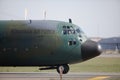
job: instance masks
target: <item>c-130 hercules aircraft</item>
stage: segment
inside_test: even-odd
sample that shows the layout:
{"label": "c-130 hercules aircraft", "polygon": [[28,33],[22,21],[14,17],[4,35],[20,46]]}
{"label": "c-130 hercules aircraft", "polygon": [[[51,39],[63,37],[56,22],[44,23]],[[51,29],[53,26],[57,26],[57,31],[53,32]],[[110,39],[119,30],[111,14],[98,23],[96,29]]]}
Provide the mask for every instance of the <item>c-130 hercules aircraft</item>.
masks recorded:
{"label": "c-130 hercules aircraft", "polygon": [[84,33],[79,26],[72,24],[72,20],[70,19],[69,18],[69,22],[58,21],[52,20],[0,20],[0,66],[43,66],[45,67],[39,69],[41,70],[56,69],[58,73],[60,73],[60,69],[59,69],[62,65],[63,70],[63,74],[66,74],[69,70],[69,64],[72,64],[82,62],[97,56],[101,53],[101,50],[100,45],[93,41],[88,39]]}

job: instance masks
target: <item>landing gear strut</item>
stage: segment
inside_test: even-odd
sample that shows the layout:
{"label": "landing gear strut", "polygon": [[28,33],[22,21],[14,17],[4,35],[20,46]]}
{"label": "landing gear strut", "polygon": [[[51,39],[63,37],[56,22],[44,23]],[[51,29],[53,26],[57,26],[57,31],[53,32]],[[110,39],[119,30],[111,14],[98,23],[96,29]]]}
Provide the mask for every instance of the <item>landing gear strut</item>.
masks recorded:
{"label": "landing gear strut", "polygon": [[61,74],[62,71],[62,74],[67,74],[69,70],[69,66],[67,64],[65,65],[56,66],[58,67],[56,68],[58,73]]}

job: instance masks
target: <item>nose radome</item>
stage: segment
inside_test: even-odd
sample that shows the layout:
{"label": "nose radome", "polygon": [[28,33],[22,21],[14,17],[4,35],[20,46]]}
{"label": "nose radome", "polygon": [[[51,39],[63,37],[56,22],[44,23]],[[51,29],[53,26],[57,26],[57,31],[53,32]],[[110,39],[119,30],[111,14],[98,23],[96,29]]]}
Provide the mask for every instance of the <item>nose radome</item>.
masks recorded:
{"label": "nose radome", "polygon": [[81,53],[83,61],[90,59],[97,56],[101,54],[102,50],[101,52],[101,47],[97,42],[90,40],[88,40],[82,44],[81,47]]}

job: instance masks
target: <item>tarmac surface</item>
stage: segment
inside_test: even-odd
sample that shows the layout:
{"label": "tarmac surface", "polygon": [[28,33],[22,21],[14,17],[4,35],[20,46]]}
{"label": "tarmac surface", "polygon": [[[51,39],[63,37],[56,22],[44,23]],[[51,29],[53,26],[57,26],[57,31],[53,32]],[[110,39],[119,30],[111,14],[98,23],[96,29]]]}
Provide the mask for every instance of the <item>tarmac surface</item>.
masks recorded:
{"label": "tarmac surface", "polygon": [[120,80],[120,73],[76,73],[70,72],[67,74],[63,75],[63,78],[61,79],[60,78],[59,74],[54,72],[55,73],[51,72],[53,73],[47,72],[49,73],[45,72],[40,73],[42,72],[35,72],[31,73],[27,72],[22,73],[24,72],[20,73],[21,72],[17,73],[13,72],[12,73],[6,72],[7,73],[3,72],[5,73],[0,73],[0,80],[115,80]]}
{"label": "tarmac surface", "polygon": [[118,54],[102,54],[97,57],[109,57],[107,58],[112,57],[120,58],[120,54],[116,53]]}

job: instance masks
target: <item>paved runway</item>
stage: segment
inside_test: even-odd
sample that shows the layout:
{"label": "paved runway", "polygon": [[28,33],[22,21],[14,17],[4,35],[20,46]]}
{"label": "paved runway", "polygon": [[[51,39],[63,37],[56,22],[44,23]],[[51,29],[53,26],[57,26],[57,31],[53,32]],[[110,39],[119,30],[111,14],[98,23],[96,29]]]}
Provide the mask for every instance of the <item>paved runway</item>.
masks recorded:
{"label": "paved runway", "polygon": [[[42,72],[36,73],[37,72],[33,73],[0,73],[0,80],[60,80],[59,74],[55,73],[51,72],[53,73],[48,72],[50,73],[45,72],[43,73],[44,72],[40,73]],[[73,73],[69,72],[68,74],[64,75],[63,74],[63,79],[61,80],[120,80],[120,73]]]}

